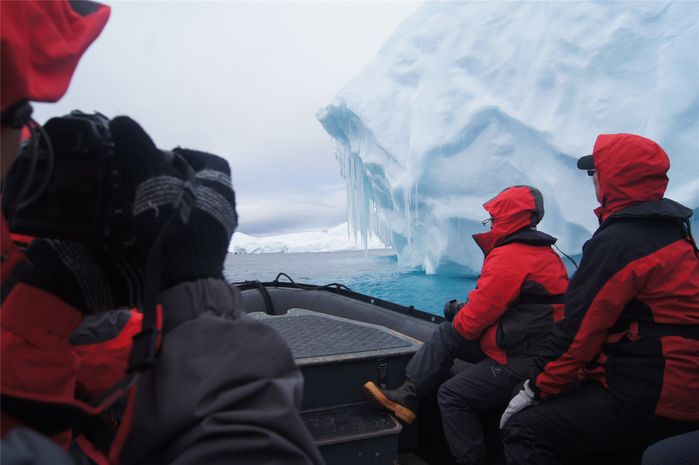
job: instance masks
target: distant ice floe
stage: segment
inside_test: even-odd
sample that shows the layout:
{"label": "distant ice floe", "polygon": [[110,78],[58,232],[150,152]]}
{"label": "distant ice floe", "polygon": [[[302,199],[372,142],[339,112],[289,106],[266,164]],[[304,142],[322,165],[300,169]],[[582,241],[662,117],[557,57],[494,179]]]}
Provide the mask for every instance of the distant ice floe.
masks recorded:
{"label": "distant ice floe", "polygon": [[[254,253],[295,253],[341,251],[346,250],[363,250],[366,246],[352,239],[347,222],[333,228],[297,233],[264,237],[255,237],[238,232],[234,233],[229,249],[230,252],[238,254]],[[387,247],[381,241],[374,236],[370,236],[366,244],[367,249],[382,249]]]}
{"label": "distant ice floe", "polygon": [[352,233],[363,244],[374,234],[393,247],[402,263],[422,266],[427,273],[478,273],[483,257],[469,236],[484,229],[479,222],[487,216],[481,205],[508,185],[531,184],[544,193],[546,214],[539,228],[557,237],[562,251],[576,255],[598,224],[591,210],[597,205],[589,177],[575,168],[575,158],[590,153],[598,133],[634,132],[658,141],[669,154],[672,166],[667,196],[698,210],[699,195],[699,2],[428,2],[402,24],[371,63],[318,112],[317,118],[334,140],[341,172],[347,183],[349,220]]}

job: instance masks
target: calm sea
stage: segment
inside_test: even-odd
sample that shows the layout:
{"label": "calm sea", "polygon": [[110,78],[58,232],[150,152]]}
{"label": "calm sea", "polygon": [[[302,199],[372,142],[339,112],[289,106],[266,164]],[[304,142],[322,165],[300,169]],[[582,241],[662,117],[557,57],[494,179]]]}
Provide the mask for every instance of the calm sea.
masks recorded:
{"label": "calm sea", "polygon": [[463,277],[451,277],[427,275],[419,270],[399,266],[396,256],[391,251],[373,250],[368,252],[360,251],[326,252],[316,253],[282,253],[237,255],[229,254],[225,263],[224,274],[229,282],[239,282],[247,280],[273,281],[280,272],[286,273],[296,282],[322,285],[333,283],[342,283],[354,291],[407,306],[412,305],[417,308],[441,316],[444,303],[453,298],[464,301],[469,291],[475,287],[475,279]]}

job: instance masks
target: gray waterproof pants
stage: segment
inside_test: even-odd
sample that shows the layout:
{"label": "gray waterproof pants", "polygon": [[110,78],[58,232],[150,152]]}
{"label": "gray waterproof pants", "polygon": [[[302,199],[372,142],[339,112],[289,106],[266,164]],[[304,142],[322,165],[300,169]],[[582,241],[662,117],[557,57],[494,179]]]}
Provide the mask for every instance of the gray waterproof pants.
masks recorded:
{"label": "gray waterproof pants", "polygon": [[[481,349],[478,341],[465,340],[454,328],[451,323],[443,323],[437,329],[430,340],[422,346],[406,367],[406,377],[415,383],[419,392],[423,393],[428,392],[443,382],[438,391],[438,398],[444,430],[451,452],[457,462],[465,464],[473,464],[486,455],[481,414],[499,412],[506,407],[513,394],[513,389],[523,380],[509,370],[486,356]],[[455,359],[463,360],[471,364],[466,368],[444,382]]]}

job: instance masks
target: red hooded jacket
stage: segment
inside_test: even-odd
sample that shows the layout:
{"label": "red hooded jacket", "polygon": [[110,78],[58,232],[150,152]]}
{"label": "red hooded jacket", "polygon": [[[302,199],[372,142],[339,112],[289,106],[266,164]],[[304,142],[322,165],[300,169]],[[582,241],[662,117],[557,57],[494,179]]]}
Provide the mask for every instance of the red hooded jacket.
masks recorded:
{"label": "red hooded jacket", "polygon": [[[10,398],[21,398],[52,402],[71,402],[74,398],[79,360],[71,348],[68,339],[82,319],[82,314],[59,298],[38,288],[19,283],[16,277],[31,266],[14,245],[3,216],[1,223],[2,259],[1,275],[2,283],[2,307],[0,313],[2,378],[1,387],[3,397],[2,430],[3,436],[16,422],[7,412]],[[109,16],[109,7],[91,2],[45,1],[1,1],[0,6],[0,54],[1,58],[0,101],[2,112],[22,101],[56,101],[65,93],[73,73],[82,54],[102,30]],[[70,442],[70,434],[61,434],[56,441],[65,446]]]}
{"label": "red hooded jacket", "polygon": [[83,53],[98,36],[109,18],[110,8],[93,2],[43,1],[1,1],[0,6],[0,50],[2,75],[0,100],[3,113],[9,107],[23,100],[53,102],[61,98],[67,89],[73,73]]}
{"label": "red hooded jacket", "polygon": [[654,141],[630,134],[599,135],[594,148],[593,157],[600,188],[601,206],[595,210],[602,224],[584,247],[580,266],[571,280],[565,302],[565,317],[554,329],[554,336],[538,361],[533,383],[542,399],[557,395],[576,379],[594,378],[606,385],[612,395],[635,411],[681,420],[699,420],[699,256],[689,228],[690,209],[663,197],[668,181],[669,158]]}
{"label": "red hooded jacket", "polygon": [[522,376],[526,376],[534,356],[547,339],[554,321],[563,315],[562,303],[568,280],[566,270],[560,258],[551,248],[556,239],[532,228],[542,219],[544,213],[543,199],[539,191],[529,186],[515,186],[505,190],[483,205],[494,221],[491,232],[473,235],[474,239],[486,256],[476,288],[469,294],[468,301],[457,314],[453,325],[464,338],[471,340],[479,340],[482,350],[492,359],[508,367]]}

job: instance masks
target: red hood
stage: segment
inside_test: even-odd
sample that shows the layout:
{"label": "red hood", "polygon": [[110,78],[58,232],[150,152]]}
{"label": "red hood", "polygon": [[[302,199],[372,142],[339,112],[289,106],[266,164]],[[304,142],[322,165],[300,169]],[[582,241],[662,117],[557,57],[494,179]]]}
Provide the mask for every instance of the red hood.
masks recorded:
{"label": "red hood", "polygon": [[109,7],[91,2],[83,2],[71,4],[67,1],[4,1],[0,2],[0,21],[1,89],[0,102],[3,112],[9,107],[23,100],[44,101],[56,101],[65,93],[73,73],[82,54],[100,33],[108,19],[110,11]]}
{"label": "red hood", "polygon": [[668,183],[668,178],[666,174],[670,166],[669,158],[662,148],[656,143],[646,138],[631,134],[601,134],[596,140],[593,152],[594,165],[597,173],[600,190],[601,206],[594,210],[602,222],[610,215],[637,203],[662,199]]}
{"label": "red hood", "polygon": [[482,205],[493,219],[493,226],[491,231],[473,235],[473,238],[486,255],[504,239],[513,233],[527,227],[534,226],[540,222],[544,214],[543,197],[538,189],[524,185],[507,188],[495,197]]}

